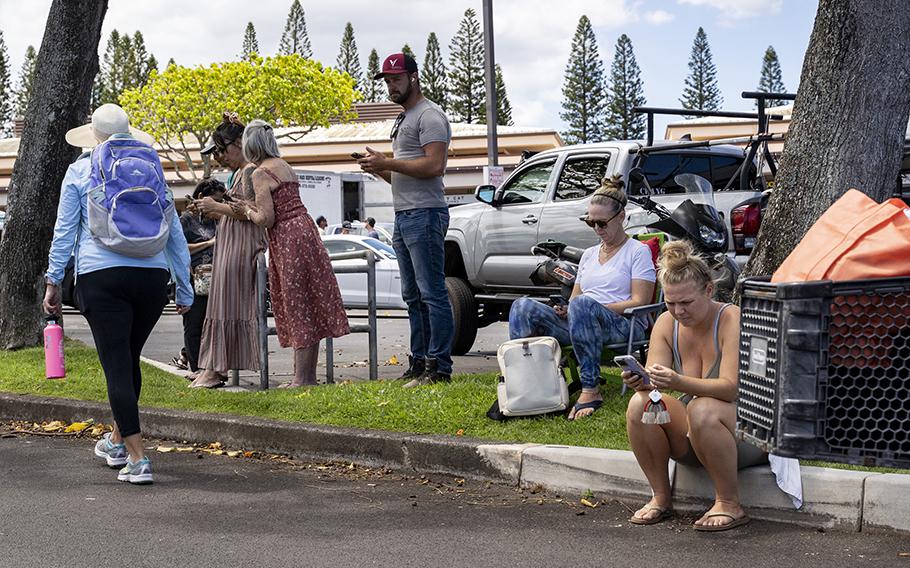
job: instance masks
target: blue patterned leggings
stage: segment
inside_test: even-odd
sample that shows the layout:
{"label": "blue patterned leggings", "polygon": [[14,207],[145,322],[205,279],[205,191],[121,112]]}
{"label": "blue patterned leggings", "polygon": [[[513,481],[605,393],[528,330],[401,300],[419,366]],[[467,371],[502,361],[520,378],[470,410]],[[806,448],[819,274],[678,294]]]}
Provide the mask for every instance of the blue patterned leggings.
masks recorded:
{"label": "blue patterned leggings", "polygon": [[[562,345],[572,345],[580,367],[581,382],[584,389],[596,389],[600,378],[600,365],[601,353],[604,345],[623,342],[627,339],[631,323],[629,319],[612,311],[588,296],[580,295],[570,300],[567,319],[560,318],[552,307],[526,297],[519,299],[512,304],[509,316],[509,327],[510,339],[538,336],[552,336]],[[643,338],[645,330],[642,325],[636,321],[635,339]]]}

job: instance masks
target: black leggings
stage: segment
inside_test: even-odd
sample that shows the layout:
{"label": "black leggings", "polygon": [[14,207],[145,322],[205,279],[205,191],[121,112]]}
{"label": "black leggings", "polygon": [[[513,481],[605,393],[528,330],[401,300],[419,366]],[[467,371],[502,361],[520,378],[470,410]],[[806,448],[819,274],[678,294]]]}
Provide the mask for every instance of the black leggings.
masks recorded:
{"label": "black leggings", "polygon": [[158,320],[167,301],[167,283],[170,275],[166,269],[152,268],[116,267],[79,275],[77,279],[76,294],[83,315],[89,323],[102,368],[106,377],[109,401],[114,418],[122,437],[140,433],[138,403],[141,387],[140,354],[147,339]]}
{"label": "black leggings", "polygon": [[203,326],[206,315],[208,300],[208,296],[195,295],[193,304],[188,312],[183,315],[184,344],[186,351],[190,370],[194,372],[198,370],[198,363],[201,339]]}

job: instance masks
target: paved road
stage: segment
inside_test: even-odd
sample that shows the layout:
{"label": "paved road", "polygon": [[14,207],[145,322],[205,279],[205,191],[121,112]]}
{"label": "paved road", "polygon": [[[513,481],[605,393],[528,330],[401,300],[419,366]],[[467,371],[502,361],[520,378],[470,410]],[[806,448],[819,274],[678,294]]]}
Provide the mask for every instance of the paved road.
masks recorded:
{"label": "paved road", "polygon": [[264,460],[183,453],[153,453],[156,485],[142,488],[115,481],[115,473],[91,456],[92,440],[27,436],[9,437],[9,428],[0,427],[0,561],[2,568],[50,568],[78,566],[195,567],[381,566],[408,567],[614,566],[652,568],[769,566],[806,568],[843,566],[910,567],[910,559],[898,555],[910,550],[908,539],[886,534],[827,532],[759,521],[732,533],[705,535],[690,529],[691,519],[674,520],[655,527],[634,527],[625,522],[630,512],[615,500],[592,509],[574,505],[578,495],[557,502],[558,496],[437,476],[427,479],[395,473],[310,464],[287,464]]}
{"label": "paved road", "polygon": [[[380,378],[396,378],[406,369],[409,340],[409,327],[405,311],[379,311],[378,329],[379,373]],[[480,330],[472,352],[464,356],[455,358],[455,373],[497,372],[496,351],[500,343],[508,339],[508,327],[506,322],[499,322]],[[336,381],[348,379],[361,380],[368,378],[368,346],[366,333],[357,333],[335,340],[334,344]],[[169,363],[178,352],[183,343],[182,318],[169,306],[159,321],[143,352],[144,356],[160,362]],[[277,337],[271,335],[269,339],[270,359],[270,376],[277,382],[286,382],[293,374],[292,350],[279,348]],[[78,312],[69,311],[64,314],[66,335],[93,345],[92,337],[86,321]],[[259,385],[258,373],[241,372],[241,385]],[[321,380],[325,372],[325,342],[322,342],[318,373]],[[365,311],[349,311],[351,321],[365,322]],[[400,364],[391,366],[388,362],[394,355]]]}

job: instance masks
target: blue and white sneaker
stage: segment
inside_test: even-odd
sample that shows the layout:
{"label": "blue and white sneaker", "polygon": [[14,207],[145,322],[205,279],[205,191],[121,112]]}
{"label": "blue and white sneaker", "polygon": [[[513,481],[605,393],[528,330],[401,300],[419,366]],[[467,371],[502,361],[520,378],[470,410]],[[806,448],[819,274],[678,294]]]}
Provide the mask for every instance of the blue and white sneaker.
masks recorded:
{"label": "blue and white sneaker", "polygon": [[126,465],[128,453],[124,443],[114,444],[110,442],[111,433],[105,433],[102,437],[96,444],[94,450],[95,455],[104,459],[109,467],[118,467]]}
{"label": "blue and white sneaker", "polygon": [[127,461],[126,465],[121,469],[118,475],[118,480],[135,484],[150,484],[153,482],[151,465],[148,457],[144,457],[138,461],[134,463]]}

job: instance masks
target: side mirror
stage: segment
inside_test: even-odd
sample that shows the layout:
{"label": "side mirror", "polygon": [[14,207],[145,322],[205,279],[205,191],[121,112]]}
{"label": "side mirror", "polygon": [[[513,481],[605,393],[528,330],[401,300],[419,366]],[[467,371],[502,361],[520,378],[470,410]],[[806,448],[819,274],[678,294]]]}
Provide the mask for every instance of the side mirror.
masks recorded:
{"label": "side mirror", "polygon": [[496,187],[492,185],[481,185],[476,187],[474,195],[477,200],[489,205],[493,205],[495,200],[496,192]]}

